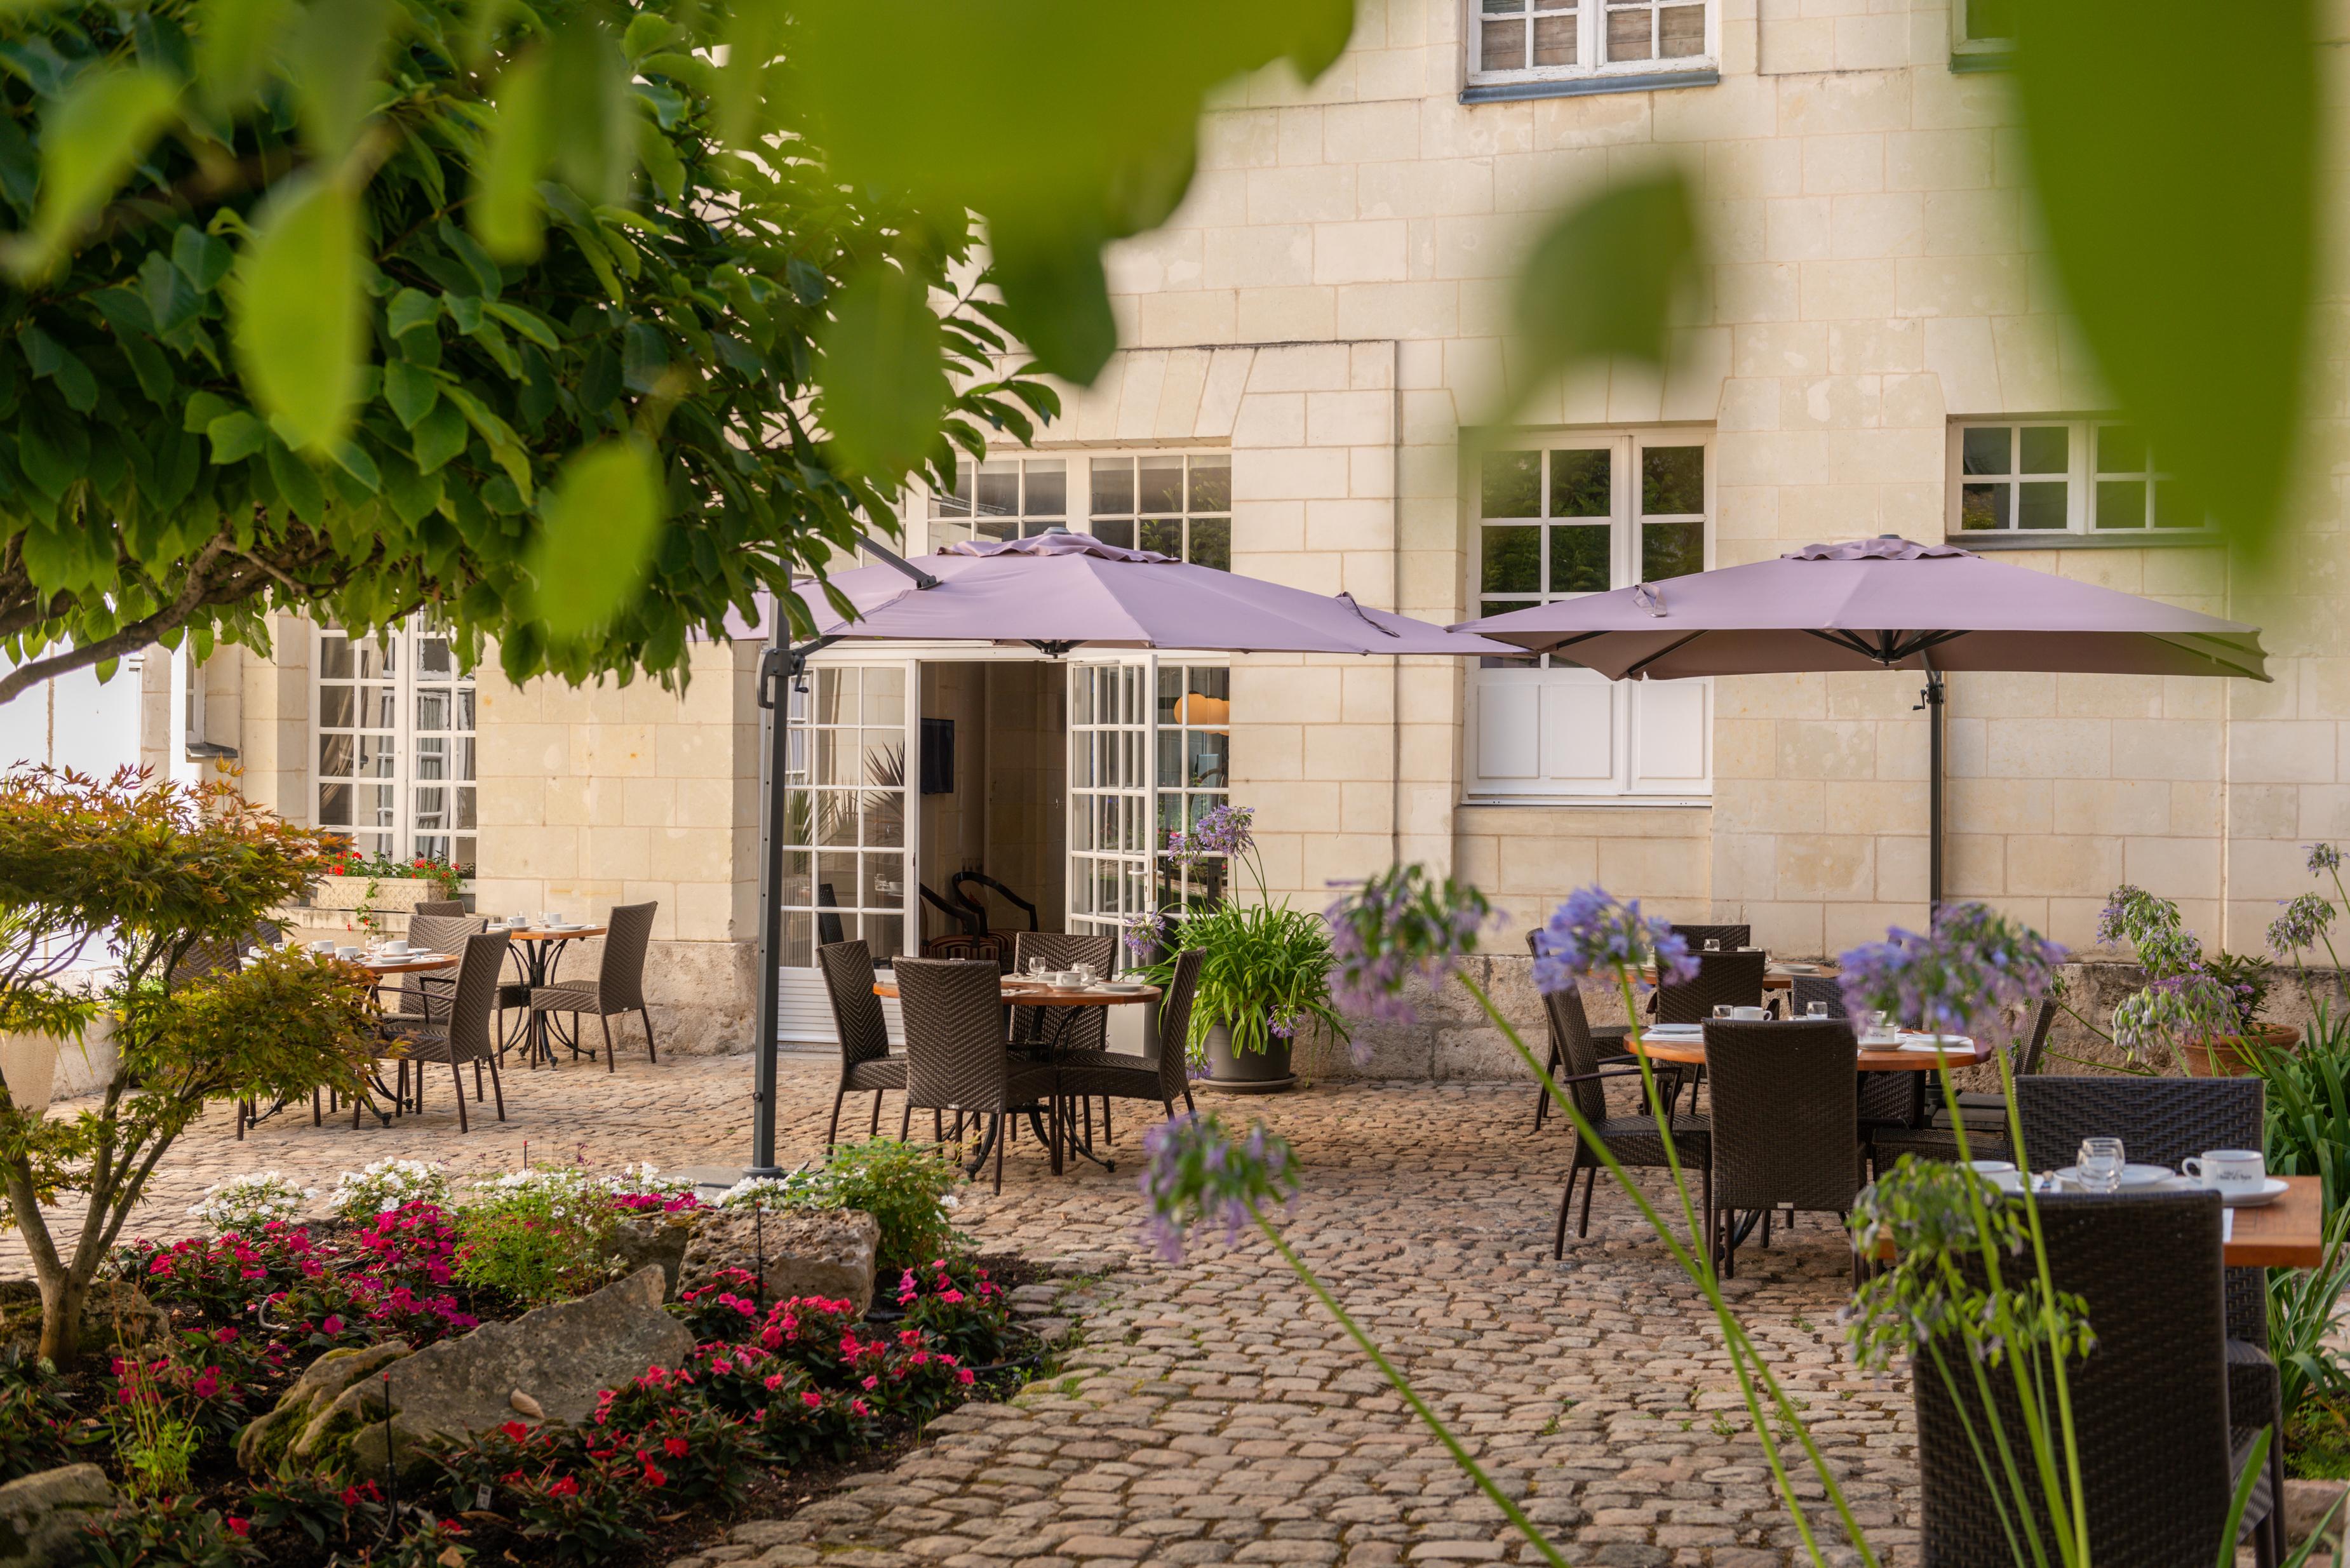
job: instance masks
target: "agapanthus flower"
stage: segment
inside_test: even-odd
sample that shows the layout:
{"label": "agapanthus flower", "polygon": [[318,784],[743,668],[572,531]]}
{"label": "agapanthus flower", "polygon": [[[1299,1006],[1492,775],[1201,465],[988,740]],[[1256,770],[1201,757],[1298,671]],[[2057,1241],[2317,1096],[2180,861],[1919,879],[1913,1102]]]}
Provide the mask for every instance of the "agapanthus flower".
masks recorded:
{"label": "agapanthus flower", "polygon": [[1254,1210],[1286,1202],[1295,1191],[1294,1162],[1287,1144],[1258,1124],[1236,1144],[1216,1116],[1193,1113],[1156,1125],[1145,1135],[1146,1164],[1139,1185],[1150,1210],[1144,1228],[1164,1259],[1180,1262],[1187,1237],[1198,1227],[1221,1223],[1227,1245],[1234,1243]]}
{"label": "agapanthus flower", "polygon": [[2322,842],[2310,846],[2306,868],[2313,873],[2323,871],[2330,873],[2338,871],[2343,861],[2339,849],[2332,844]]}
{"label": "agapanthus flower", "polygon": [[[1333,883],[1352,889],[1326,910],[1336,965],[1332,986],[1334,1002],[1345,1012],[1400,1023],[1414,1023],[1417,1012],[1405,993],[1414,979],[1435,990],[1477,950],[1482,930],[1501,919],[1480,891],[1449,877],[1439,880],[1421,865],[1397,866],[1357,885]],[[1369,1042],[1358,1038],[1349,1043],[1358,1064],[1368,1062]]]}
{"label": "agapanthus flower", "polygon": [[2272,950],[2285,957],[2319,944],[2337,912],[2333,903],[2315,892],[2307,892],[2283,903],[2282,912],[2268,926],[2267,940]]}
{"label": "agapanthus flower", "polygon": [[1168,925],[1166,917],[1158,911],[1141,911],[1127,916],[1121,924],[1122,942],[1131,957],[1138,962],[1146,961],[1164,947],[1168,940]]}
{"label": "agapanthus flower", "polygon": [[1979,902],[1962,902],[1943,907],[1929,935],[1892,929],[1886,941],[1864,945],[1839,955],[1842,987],[1848,1012],[1856,1016],[1881,1009],[1898,1021],[1935,1033],[1965,1035],[1992,1033],[2002,1027],[2009,1010],[2035,1002],[2054,987],[2066,950],[2019,922]]}
{"label": "agapanthus flower", "polygon": [[2242,1032],[2241,1015],[2230,989],[2201,971],[2155,980],[2123,1001],[2115,1010],[2111,1027],[2115,1042],[2133,1061],[2166,1056],[2168,1044],[2182,1039],[2236,1035]]}
{"label": "agapanthus flower", "polygon": [[1568,990],[1581,976],[1600,972],[1624,972],[1653,962],[1662,982],[1681,982],[1694,977],[1698,967],[1684,940],[1661,919],[1642,915],[1638,899],[1620,903],[1602,888],[1593,885],[1574,891],[1535,935],[1533,979],[1538,990],[1547,993]]}
{"label": "agapanthus flower", "polygon": [[1271,1036],[1284,1039],[1294,1039],[1304,1022],[1305,1015],[1301,1009],[1294,1007],[1277,1007],[1268,1012],[1267,1031]]}
{"label": "agapanthus flower", "polygon": [[1204,810],[1191,831],[1170,830],[1165,855],[1178,866],[1190,868],[1218,858],[1232,859],[1246,856],[1254,850],[1253,833],[1253,807],[1221,804]]}

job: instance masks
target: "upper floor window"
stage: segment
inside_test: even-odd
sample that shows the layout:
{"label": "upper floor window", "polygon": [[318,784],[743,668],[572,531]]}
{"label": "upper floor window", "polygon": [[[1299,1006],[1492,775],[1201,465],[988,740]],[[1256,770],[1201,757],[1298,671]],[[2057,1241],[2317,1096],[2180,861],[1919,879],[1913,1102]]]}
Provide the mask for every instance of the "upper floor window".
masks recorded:
{"label": "upper floor window", "polygon": [[[1710,557],[1711,482],[1709,439],[1699,431],[1659,430],[1559,436],[1483,452],[1479,459],[1473,580],[1478,615],[1490,615],[1705,570]],[[1710,793],[1710,681],[1611,681],[1563,658],[1539,657],[1483,659],[1471,683],[1468,785],[1471,796],[1492,799],[1620,796],[1696,796]]]}
{"label": "upper floor window", "polygon": [[2138,428],[2117,421],[2089,419],[1960,423],[1951,430],[1953,534],[1989,535],[2006,534],[2130,535],[2202,531],[2209,519],[2192,510]]}
{"label": "upper floor window", "polygon": [[1475,0],[1476,15],[1471,40],[1470,83],[1487,86],[1681,70],[1711,64],[1715,57],[1715,0]]}
{"label": "upper floor window", "polygon": [[432,857],[472,875],[476,857],[475,686],[472,675],[461,670],[447,636],[413,620],[381,639],[352,639],[340,629],[319,628],[315,649],[317,826],[346,836],[360,853],[401,860]]}
{"label": "upper floor window", "polygon": [[1105,455],[1076,460],[1029,458],[958,463],[956,488],[930,497],[931,550],[976,535],[1002,539],[1037,535],[1057,525],[1091,534],[1113,545],[1154,551],[1221,570],[1231,570],[1231,460],[1228,452]]}

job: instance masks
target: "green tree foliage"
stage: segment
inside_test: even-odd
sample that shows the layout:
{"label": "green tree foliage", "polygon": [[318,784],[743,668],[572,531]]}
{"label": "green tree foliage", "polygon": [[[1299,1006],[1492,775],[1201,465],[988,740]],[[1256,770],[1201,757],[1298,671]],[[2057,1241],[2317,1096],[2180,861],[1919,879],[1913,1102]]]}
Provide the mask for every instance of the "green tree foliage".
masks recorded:
{"label": "green tree foliage", "polygon": [[[372,1011],[363,972],[296,950],[268,950],[243,966],[233,956],[268,908],[298,898],[328,864],[337,846],[328,835],[286,825],[243,801],[225,783],[192,788],[127,772],[104,783],[49,770],[24,770],[0,780],[0,1028],[75,1035],[102,1003],[58,986],[67,966],[94,942],[109,942],[120,971],[101,1002],[115,1012],[116,1066],[93,1106],[68,1117],[36,1118],[0,1084],[0,1185],[35,1265],[44,1303],[41,1353],[64,1366],[75,1358],[88,1290],[164,1152],[212,1099],[296,1097],[321,1087],[359,1095],[372,1055]],[[73,1197],[79,1225],[69,1243],[50,1224],[61,1191]]]}
{"label": "green tree foliage", "polygon": [[[186,635],[264,645],[266,609],[295,608],[364,630],[428,608],[475,658],[491,637],[510,676],[674,670],[688,640],[853,542],[910,469],[983,448],[983,428],[1024,436],[1054,400],[1039,383],[996,375],[1001,307],[940,291],[970,271],[968,223],[846,188],[761,109],[744,125],[761,156],[733,153],[713,135],[723,77],[702,56],[712,37],[654,11],[509,6],[500,35],[479,33],[480,10],[432,0],[160,0],[143,9],[33,10],[0,23],[0,195],[18,224],[5,251],[18,281],[0,299],[0,648],[21,666],[0,680],[0,700],[43,676]],[[826,367],[816,338],[866,295],[892,303],[899,366],[862,352]],[[920,414],[893,439],[830,442],[828,379],[860,407],[919,392]]]}

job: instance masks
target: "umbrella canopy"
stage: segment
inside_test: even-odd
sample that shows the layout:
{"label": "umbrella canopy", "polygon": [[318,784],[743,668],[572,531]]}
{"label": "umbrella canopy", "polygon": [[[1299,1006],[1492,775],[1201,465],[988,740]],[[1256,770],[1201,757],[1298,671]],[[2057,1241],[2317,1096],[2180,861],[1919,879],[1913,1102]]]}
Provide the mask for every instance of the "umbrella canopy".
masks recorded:
{"label": "umbrella canopy", "polygon": [[1024,643],[1057,654],[1077,646],[1250,652],[1462,655],[1514,653],[1513,648],[1359,605],[1347,593],[1330,597],[1180,561],[1165,555],[1118,546],[1089,535],[1057,531],[1023,539],[968,541],[905,564],[937,581],[926,587],[896,566],[866,566],[831,575],[828,584],[858,611],[853,620],[837,611],[821,586],[798,588],[820,638]]}
{"label": "umbrella canopy", "polygon": [[1592,668],[1615,680],[1877,669],[2235,676],[2268,680],[2257,628],[2118,591],[1994,562],[1951,545],[1923,545],[1887,535],[1875,539],[1809,546],[1773,559],[1531,607],[1462,623],[1456,627]]}

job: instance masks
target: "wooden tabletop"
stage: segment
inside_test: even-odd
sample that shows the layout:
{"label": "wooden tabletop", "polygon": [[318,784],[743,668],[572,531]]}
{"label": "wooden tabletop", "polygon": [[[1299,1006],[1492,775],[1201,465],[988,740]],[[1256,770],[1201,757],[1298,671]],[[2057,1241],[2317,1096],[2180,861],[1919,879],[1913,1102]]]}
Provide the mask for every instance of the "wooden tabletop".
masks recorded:
{"label": "wooden tabletop", "polygon": [[562,929],[517,929],[504,927],[493,928],[506,934],[513,941],[557,941],[602,936],[608,933],[608,926],[594,925]]}
{"label": "wooden tabletop", "polygon": [[[1979,1042],[1938,1054],[1894,1049],[1862,1049],[1856,1059],[1862,1072],[1930,1072],[1945,1062],[1954,1068],[1972,1066],[1993,1059],[1992,1048]],[[1702,1064],[1707,1058],[1701,1038],[1655,1039],[1644,1037],[1636,1041],[1628,1035],[1625,1042],[1627,1048],[1656,1060],[1688,1064]]]}
{"label": "wooden tabletop", "polygon": [[[2316,1268],[2324,1262],[2322,1179],[2315,1177],[2284,1177],[2289,1189],[2268,1205],[2229,1210],[2222,1261],[2225,1267],[2266,1267]],[[1887,1261],[1894,1255],[1891,1241],[1882,1241],[1877,1254]]]}
{"label": "wooden tabletop", "polygon": [[[1076,988],[1062,988],[1038,985],[1025,980],[1006,976],[1001,982],[1001,996],[1005,1004],[1045,1007],[1089,1007],[1140,1003],[1157,1000],[1162,994],[1159,987],[1146,986],[1133,992],[1103,992]],[[899,992],[894,981],[877,979],[873,988],[876,996],[896,999]]]}
{"label": "wooden tabletop", "polygon": [[457,967],[462,962],[460,956],[445,954],[412,954],[400,959],[364,960],[355,961],[359,967],[375,975],[387,975],[431,971]]}

